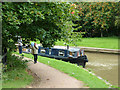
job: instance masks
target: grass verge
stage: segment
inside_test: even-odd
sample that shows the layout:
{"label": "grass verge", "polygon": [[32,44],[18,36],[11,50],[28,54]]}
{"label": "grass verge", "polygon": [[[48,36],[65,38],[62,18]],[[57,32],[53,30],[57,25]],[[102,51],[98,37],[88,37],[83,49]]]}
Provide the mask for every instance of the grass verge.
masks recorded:
{"label": "grass verge", "polygon": [[[100,79],[96,76],[91,73],[85,69],[82,68],[74,64],[73,64],[66,62],[60,60],[52,59],[45,57],[38,56],[38,61],[40,62],[48,65],[59,70],[60,71],[65,73],[79,80],[84,82],[85,84],[85,86],[87,86],[91,88],[107,88],[110,86],[104,82],[104,81]],[[25,57],[32,58],[33,56],[34,55],[28,54],[24,54]],[[17,52],[14,53],[19,54]]]}
{"label": "grass verge", "polygon": [[7,63],[6,72],[5,70],[2,74],[2,88],[23,88],[28,85],[33,81],[33,76],[28,74],[27,70],[26,72],[27,68],[26,61],[22,61],[22,58],[19,58],[13,55],[14,56],[8,55],[7,56]]}
{"label": "grass verge", "polygon": [[[86,47],[91,47],[102,48],[115,49],[120,49],[120,47],[118,47],[118,37],[97,37],[99,38],[96,37],[94,38],[81,38],[81,41],[76,42],[77,46]],[[62,40],[57,42],[56,41],[56,45],[64,46],[64,42]],[[74,44],[69,44],[69,46],[74,46]]]}
{"label": "grass verge", "polygon": [[23,88],[27,85],[28,85],[32,82],[32,78],[33,78],[30,74],[29,76],[25,69],[21,69],[19,70],[13,70],[9,72],[7,72],[3,74],[4,76],[3,75],[4,80],[2,84],[2,88]]}

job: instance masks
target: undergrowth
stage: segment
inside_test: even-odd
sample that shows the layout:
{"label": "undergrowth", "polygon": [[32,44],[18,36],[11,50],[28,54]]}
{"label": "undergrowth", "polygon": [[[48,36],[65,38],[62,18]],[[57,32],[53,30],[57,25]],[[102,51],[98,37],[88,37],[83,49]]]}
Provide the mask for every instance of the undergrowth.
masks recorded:
{"label": "undergrowth", "polygon": [[29,76],[26,70],[27,68],[27,64],[25,64],[29,61],[25,60],[23,62],[22,58],[23,59],[22,57],[18,57],[14,55],[13,55],[9,52],[7,55],[7,60],[6,65],[2,65],[4,66],[2,70],[3,70],[2,77],[2,84],[3,88],[17,88],[24,87],[29,84],[30,84],[33,79],[33,78],[30,74]]}

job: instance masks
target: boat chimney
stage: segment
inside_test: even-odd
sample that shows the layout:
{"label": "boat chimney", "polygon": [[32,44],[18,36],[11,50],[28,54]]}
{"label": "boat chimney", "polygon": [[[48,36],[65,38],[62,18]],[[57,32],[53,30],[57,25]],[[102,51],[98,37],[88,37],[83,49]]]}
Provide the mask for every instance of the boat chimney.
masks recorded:
{"label": "boat chimney", "polygon": [[69,49],[69,45],[67,45],[67,49]]}

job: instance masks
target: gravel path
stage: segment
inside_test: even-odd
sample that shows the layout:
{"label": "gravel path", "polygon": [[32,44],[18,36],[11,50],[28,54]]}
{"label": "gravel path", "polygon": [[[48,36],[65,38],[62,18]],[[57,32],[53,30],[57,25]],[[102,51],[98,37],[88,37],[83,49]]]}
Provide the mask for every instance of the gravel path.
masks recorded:
{"label": "gravel path", "polygon": [[36,75],[37,75],[38,78],[36,79],[36,83],[35,83],[31,85],[26,87],[27,88],[87,88],[89,87],[85,87],[82,81],[80,81],[72,77],[71,77],[68,75],[53,68],[49,66],[39,62],[35,64],[34,65],[33,60],[28,58],[24,57],[25,60],[30,60],[32,61],[28,62],[28,67],[32,72],[33,73]]}

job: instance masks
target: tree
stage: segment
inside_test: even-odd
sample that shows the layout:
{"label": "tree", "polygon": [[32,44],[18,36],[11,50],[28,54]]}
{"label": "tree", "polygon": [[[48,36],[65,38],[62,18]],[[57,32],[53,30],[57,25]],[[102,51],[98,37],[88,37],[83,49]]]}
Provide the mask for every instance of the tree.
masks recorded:
{"label": "tree", "polygon": [[77,4],[77,8],[79,11],[79,17],[80,17],[78,21],[79,26],[83,26],[82,27],[81,31],[87,32],[91,34],[92,37],[93,35],[93,34],[97,33],[101,33],[101,37],[102,37],[104,33],[102,32],[106,32],[107,33],[114,30],[115,24],[114,26],[115,22],[115,16],[118,16],[119,15],[119,11],[118,7],[120,6],[119,3],[115,2],[117,3],[113,2],[90,2],[92,3],[88,2],[77,3],[79,2],[75,3]]}
{"label": "tree", "polygon": [[76,15],[71,14],[71,13],[73,10],[70,3],[62,2],[49,2],[51,3],[45,2],[39,2],[33,3],[23,2],[25,3],[20,2],[14,3],[16,2],[4,2],[2,5],[2,14],[3,18],[2,23],[2,35],[3,47],[7,47],[12,49],[17,40],[18,39],[14,36],[20,36],[29,42],[30,40],[34,40],[38,39],[43,46],[46,47],[50,47],[55,44],[55,42],[59,39],[64,38],[65,40],[67,36],[66,33],[68,31],[65,26],[66,26],[66,23],[74,19],[76,19]]}

